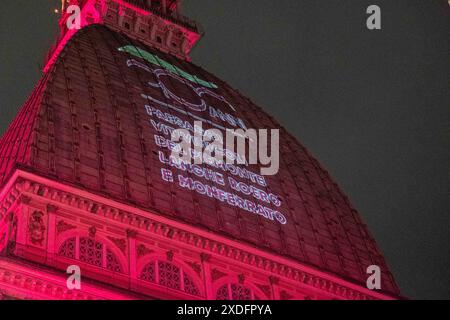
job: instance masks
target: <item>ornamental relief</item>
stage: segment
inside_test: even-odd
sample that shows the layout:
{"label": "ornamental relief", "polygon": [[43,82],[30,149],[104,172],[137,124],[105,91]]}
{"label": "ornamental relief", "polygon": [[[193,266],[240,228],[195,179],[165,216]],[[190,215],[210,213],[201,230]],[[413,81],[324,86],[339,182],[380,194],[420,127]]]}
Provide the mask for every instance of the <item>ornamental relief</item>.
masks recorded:
{"label": "ornamental relief", "polygon": [[138,259],[139,259],[146,256],[147,255],[154,253],[154,251],[148,248],[143,244],[139,244],[137,247],[137,255]]}
{"label": "ornamental relief", "polygon": [[[17,217],[15,214],[11,214],[12,226],[10,235],[8,239],[6,239],[7,243],[5,244],[8,246],[8,250],[12,251],[15,249],[17,237],[18,221]],[[9,244],[8,241],[8,240],[9,240]]]}
{"label": "ornamental relief", "polygon": [[284,290],[283,289],[280,293],[280,299],[285,300],[290,300],[294,298],[294,296],[286,291]]}
{"label": "ornamental relief", "polygon": [[46,226],[44,220],[44,213],[41,211],[36,210],[30,215],[28,223],[28,237],[30,242],[34,245],[42,246],[44,245],[44,241],[46,237]]}
{"label": "ornamental relief", "polygon": [[0,233],[0,254],[6,246],[6,231]]}
{"label": "ornamental relief", "polygon": [[211,273],[211,277],[213,281],[214,282],[228,275],[228,274],[221,271],[215,268],[213,269],[212,269]]}

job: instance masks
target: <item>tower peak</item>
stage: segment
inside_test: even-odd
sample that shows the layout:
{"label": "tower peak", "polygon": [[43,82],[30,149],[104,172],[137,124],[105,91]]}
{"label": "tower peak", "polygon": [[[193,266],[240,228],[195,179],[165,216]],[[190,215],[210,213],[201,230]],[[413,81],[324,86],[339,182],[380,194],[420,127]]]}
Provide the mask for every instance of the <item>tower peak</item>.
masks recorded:
{"label": "tower peak", "polygon": [[184,60],[190,60],[189,53],[203,35],[202,28],[193,20],[181,14],[180,9],[181,0],[61,0],[60,35],[55,45],[50,52],[43,72],[47,72],[56,60],[59,54],[70,39],[78,30],[92,24],[102,24],[114,30],[124,34],[149,46],[170,54]]}

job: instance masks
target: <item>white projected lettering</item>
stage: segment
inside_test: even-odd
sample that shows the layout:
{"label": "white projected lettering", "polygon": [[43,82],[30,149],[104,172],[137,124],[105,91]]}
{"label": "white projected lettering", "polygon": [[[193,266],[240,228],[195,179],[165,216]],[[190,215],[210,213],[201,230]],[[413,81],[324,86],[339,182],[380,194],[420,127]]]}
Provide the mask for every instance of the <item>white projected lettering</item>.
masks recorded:
{"label": "white projected lettering", "polygon": [[[164,182],[176,185],[180,188],[240,209],[244,211],[283,225],[287,223],[287,219],[280,211],[282,204],[281,198],[270,191],[265,177],[250,170],[247,160],[238,153],[216,145],[198,137],[206,136],[208,131],[193,125],[193,121],[200,121],[222,131],[228,131],[227,127],[247,129],[243,120],[234,115],[236,110],[224,97],[202,86],[197,86],[181,77],[165,69],[155,69],[143,63],[130,58],[126,63],[129,68],[136,67],[151,74],[156,81],[147,81],[149,87],[160,91],[163,98],[147,93],[142,93],[141,97],[145,99],[144,110],[148,117],[148,126],[154,130],[154,143],[158,150],[158,159],[161,165],[161,178]],[[180,128],[187,131],[182,137],[194,147],[186,149],[192,159],[201,158],[204,162],[200,165],[185,161],[180,157],[174,157],[172,151],[179,151],[180,145],[172,141],[172,133]],[[197,146],[206,147],[211,147],[214,154],[222,155],[225,161],[218,161],[216,157],[205,157],[204,152],[199,152]],[[190,92],[189,98],[178,96],[179,92],[186,92],[187,88]],[[225,110],[213,105],[210,101],[217,101]],[[175,89],[174,83],[181,85],[179,90]],[[171,83],[171,90],[163,81]],[[243,163],[241,166],[230,163]]]}

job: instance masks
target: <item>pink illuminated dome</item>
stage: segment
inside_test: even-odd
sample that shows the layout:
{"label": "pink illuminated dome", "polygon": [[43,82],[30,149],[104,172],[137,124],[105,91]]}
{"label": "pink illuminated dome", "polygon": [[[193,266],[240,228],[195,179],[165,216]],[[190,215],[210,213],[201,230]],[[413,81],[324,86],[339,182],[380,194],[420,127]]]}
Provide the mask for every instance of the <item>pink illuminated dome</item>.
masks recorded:
{"label": "pink illuminated dome", "polygon": [[[179,12],[179,1],[161,0],[72,0],[63,2],[60,25],[61,35],[49,54],[43,77],[2,138],[0,144],[0,252],[0,291],[4,296],[21,299],[206,299],[231,300],[330,299],[398,299],[399,290],[373,237],[355,209],[327,172],[305,148],[264,110],[226,83],[190,61],[189,53],[203,34],[199,25]],[[205,164],[194,168],[178,166],[169,161],[171,132],[177,128],[189,129],[194,121],[203,121],[207,129],[280,129],[280,168],[275,176],[262,176],[257,165],[227,166]],[[81,291],[66,287],[66,270],[69,265],[79,266],[84,280]],[[373,265],[381,267],[381,291],[366,288],[367,268]],[[75,5],[80,7],[80,29],[67,29],[67,21],[77,22],[68,8]],[[5,273],[23,280],[6,286]]]}

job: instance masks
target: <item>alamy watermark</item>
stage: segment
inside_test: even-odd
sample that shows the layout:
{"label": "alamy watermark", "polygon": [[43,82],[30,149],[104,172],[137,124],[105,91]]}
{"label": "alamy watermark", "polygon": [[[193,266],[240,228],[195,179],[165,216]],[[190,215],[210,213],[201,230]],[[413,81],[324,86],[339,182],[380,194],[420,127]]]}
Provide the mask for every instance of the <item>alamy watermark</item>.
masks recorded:
{"label": "alamy watermark", "polygon": [[203,122],[199,121],[194,121],[194,133],[192,136],[191,131],[184,129],[176,129],[172,131],[171,136],[172,145],[171,160],[188,164],[200,165],[207,164],[216,166],[221,164],[234,165],[260,165],[260,174],[266,176],[278,174],[280,162],[279,155],[279,129],[245,129],[226,129],[225,138],[221,130],[215,129],[203,130]]}

